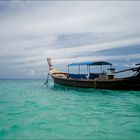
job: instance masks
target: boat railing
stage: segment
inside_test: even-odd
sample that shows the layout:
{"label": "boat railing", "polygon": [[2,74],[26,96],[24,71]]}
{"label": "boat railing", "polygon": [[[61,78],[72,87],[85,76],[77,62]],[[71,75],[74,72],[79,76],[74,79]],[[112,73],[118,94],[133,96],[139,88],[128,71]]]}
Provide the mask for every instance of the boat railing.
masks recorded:
{"label": "boat railing", "polygon": [[89,75],[87,74],[69,74],[71,73],[67,74],[67,78],[78,79],[107,79],[107,74],[105,73],[90,73]]}
{"label": "boat railing", "polygon": [[67,78],[78,79],[87,79],[87,76],[89,75],[85,74],[69,74],[68,73]]}

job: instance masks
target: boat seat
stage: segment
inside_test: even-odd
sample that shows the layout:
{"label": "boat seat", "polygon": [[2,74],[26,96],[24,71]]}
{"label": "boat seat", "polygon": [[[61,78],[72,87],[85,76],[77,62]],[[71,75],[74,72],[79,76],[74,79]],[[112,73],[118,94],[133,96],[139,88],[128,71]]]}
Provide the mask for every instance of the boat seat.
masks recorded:
{"label": "boat seat", "polygon": [[80,79],[87,79],[87,74],[69,74],[68,73],[67,78]]}
{"label": "boat seat", "polygon": [[99,73],[90,73],[89,75],[89,79],[92,79],[99,78]]}

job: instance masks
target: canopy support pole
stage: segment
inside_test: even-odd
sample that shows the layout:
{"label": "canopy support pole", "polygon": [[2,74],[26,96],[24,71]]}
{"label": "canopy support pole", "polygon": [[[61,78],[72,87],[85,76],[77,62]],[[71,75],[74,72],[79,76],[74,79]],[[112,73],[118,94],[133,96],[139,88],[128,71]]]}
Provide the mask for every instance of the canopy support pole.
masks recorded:
{"label": "canopy support pole", "polygon": [[68,67],[68,74],[69,72],[69,65]]}
{"label": "canopy support pole", "polygon": [[80,73],[80,64],[78,68],[79,68],[78,72],[79,70],[79,75]]}
{"label": "canopy support pole", "polygon": [[102,64],[101,66],[101,74],[102,72]]}
{"label": "canopy support pole", "polygon": [[88,73],[88,64],[87,66],[87,75]]}

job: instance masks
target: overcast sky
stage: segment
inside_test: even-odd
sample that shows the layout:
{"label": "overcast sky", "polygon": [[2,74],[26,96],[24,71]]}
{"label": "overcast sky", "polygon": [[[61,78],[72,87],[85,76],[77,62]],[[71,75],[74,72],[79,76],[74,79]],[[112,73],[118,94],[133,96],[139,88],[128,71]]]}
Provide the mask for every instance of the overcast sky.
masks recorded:
{"label": "overcast sky", "polygon": [[133,66],[136,63],[140,62],[140,2],[138,1],[100,1],[66,1],[68,2],[60,1],[25,1],[0,1],[0,78],[45,78],[48,69],[46,61],[46,57],[51,57],[54,66],[60,70],[67,70],[66,65],[71,62],[88,61],[92,60],[95,61],[102,60],[111,62],[119,69]]}

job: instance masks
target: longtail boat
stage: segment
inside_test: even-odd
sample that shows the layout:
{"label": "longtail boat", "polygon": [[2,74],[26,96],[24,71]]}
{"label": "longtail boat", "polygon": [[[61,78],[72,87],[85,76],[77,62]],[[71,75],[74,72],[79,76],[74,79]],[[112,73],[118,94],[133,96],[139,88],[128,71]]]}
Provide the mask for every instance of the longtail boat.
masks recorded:
{"label": "longtail boat", "polygon": [[[90,62],[72,63],[67,65],[68,69],[68,72],[62,72],[57,70],[52,66],[51,59],[49,58],[47,58],[49,69],[49,74],[53,79],[55,84],[59,84],[65,86],[77,87],[84,88],[93,88],[102,89],[121,90],[136,90],[140,91],[140,64],[136,64],[135,67],[132,68],[119,71],[116,71],[115,68],[113,68],[111,63],[103,61],[99,61],[95,62],[91,61]],[[101,73],[90,73],[90,66],[101,66],[101,70],[103,65],[109,65],[110,67],[108,68],[109,72],[110,73],[103,72],[101,71]],[[131,76],[123,78],[117,78],[116,79],[115,74],[123,72],[127,72],[125,71],[131,71],[135,73]],[[69,67],[71,67],[72,66],[78,66],[79,70],[79,74],[71,74],[69,71]],[[80,66],[87,66],[87,73],[85,74],[80,74]]]}

